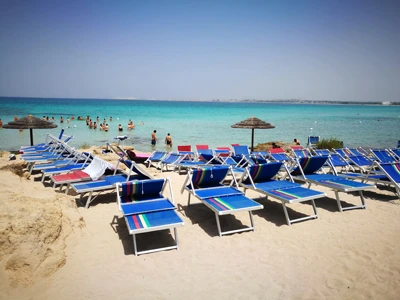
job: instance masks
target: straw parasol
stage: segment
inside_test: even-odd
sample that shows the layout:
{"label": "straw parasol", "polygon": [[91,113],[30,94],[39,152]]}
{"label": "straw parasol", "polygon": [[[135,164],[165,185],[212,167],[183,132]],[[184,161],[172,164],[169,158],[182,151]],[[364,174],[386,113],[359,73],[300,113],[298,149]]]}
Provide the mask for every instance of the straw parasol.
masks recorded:
{"label": "straw parasol", "polygon": [[255,117],[252,117],[245,120],[235,124],[230,127],[235,128],[245,128],[252,129],[251,145],[251,149],[253,152],[254,148],[254,129],[271,129],[276,127],[272,125]]}
{"label": "straw parasol", "polygon": [[56,128],[57,126],[58,125],[52,123],[30,115],[19,119],[15,121],[9,122],[3,126],[3,128],[10,129],[30,129],[30,138],[31,144],[33,147],[33,129],[43,129]]}

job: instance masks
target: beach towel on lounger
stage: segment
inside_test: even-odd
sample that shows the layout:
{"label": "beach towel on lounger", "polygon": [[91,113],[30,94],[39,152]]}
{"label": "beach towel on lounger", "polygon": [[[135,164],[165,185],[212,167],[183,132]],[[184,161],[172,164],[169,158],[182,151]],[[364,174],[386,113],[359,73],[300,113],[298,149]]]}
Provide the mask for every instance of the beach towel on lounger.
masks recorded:
{"label": "beach towel on lounger", "polygon": [[95,157],[88,167],[83,170],[83,172],[88,173],[92,180],[96,180],[100,178],[104,173],[107,168],[111,170],[113,170],[114,169],[113,165],[97,157]]}

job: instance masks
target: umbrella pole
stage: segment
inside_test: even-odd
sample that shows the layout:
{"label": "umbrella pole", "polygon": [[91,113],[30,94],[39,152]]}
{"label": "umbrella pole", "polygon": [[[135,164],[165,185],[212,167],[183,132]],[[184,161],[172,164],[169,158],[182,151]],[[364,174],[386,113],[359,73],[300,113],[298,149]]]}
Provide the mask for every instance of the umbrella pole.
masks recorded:
{"label": "umbrella pole", "polygon": [[33,143],[33,130],[34,129],[30,128],[30,138],[31,146],[35,145]]}
{"label": "umbrella pole", "polygon": [[254,147],[254,128],[252,128],[252,132],[251,143],[251,150],[253,153]]}

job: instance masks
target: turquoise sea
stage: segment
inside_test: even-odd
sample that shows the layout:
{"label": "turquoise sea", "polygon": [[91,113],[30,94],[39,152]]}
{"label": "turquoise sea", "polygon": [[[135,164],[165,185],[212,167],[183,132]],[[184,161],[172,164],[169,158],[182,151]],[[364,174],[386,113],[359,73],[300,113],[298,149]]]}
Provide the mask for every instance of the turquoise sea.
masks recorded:
{"label": "turquoise sea", "polygon": [[[34,130],[34,143],[44,141],[47,132],[57,136],[61,128],[66,128],[66,134],[75,136],[69,143],[78,148],[84,144],[95,145],[104,145],[107,141],[112,143],[117,135],[128,135],[129,139],[123,142],[124,145],[133,145],[136,149],[147,152],[165,149],[164,139],[169,132],[173,139],[173,150],[177,145],[190,144],[207,144],[211,147],[226,146],[235,143],[251,145],[251,129],[233,129],[231,125],[253,116],[270,123],[277,128],[265,130],[255,130],[255,144],[271,141],[291,142],[296,137],[305,146],[308,135],[317,135],[323,138],[333,137],[343,141],[345,146],[351,147],[358,146],[376,148],[395,147],[400,139],[400,106],[346,105],[270,103],[221,102],[166,101],[134,100],[80,99],[54,99],[1,97],[0,102],[0,117],[4,124],[13,120],[14,114],[21,118],[30,114],[41,118],[45,116],[54,117],[59,128]],[[22,131],[0,128],[0,150],[16,150],[22,145],[29,145],[29,130]],[[78,121],[76,117],[89,115],[94,121],[98,116],[101,122],[106,118],[110,128],[108,132],[88,128],[85,121]],[[151,147],[150,142],[152,130],[157,130],[158,143],[155,149]],[[59,122],[61,115],[65,120],[73,115],[76,119],[68,124]],[[135,129],[127,131],[128,120],[134,121]],[[119,123],[125,128],[122,133],[118,132]],[[114,119],[109,121],[110,116]]]}

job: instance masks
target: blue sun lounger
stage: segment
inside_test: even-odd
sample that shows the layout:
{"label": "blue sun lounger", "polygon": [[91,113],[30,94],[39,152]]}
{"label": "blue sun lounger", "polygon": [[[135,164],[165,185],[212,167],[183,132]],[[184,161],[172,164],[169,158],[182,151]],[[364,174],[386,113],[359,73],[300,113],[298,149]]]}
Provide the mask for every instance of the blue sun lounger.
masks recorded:
{"label": "blue sun lounger", "polygon": [[400,148],[392,148],[394,149],[389,149],[389,151],[391,154],[396,160],[396,161],[400,161]]}
{"label": "blue sun lounger", "polygon": [[233,145],[233,154],[232,156],[235,161],[237,161],[237,166],[240,167],[244,167],[248,165],[249,163],[252,164],[253,162],[251,158],[251,154],[249,149],[247,145]]}
{"label": "blue sun lounger", "polygon": [[48,151],[38,152],[25,154],[21,154],[21,158],[27,162],[38,161],[43,161],[56,159],[63,155],[73,151],[71,147],[67,146],[67,144],[59,143],[58,142],[58,146]]}
{"label": "blue sun lounger", "polygon": [[223,164],[223,160],[217,156],[215,154],[212,149],[206,149],[208,150],[203,150],[203,152],[201,154],[200,158],[204,163],[206,165],[219,165]]}
{"label": "blue sun lounger", "polygon": [[[80,196],[79,200],[82,204],[82,199],[86,193],[88,197],[86,201],[85,208],[88,208],[89,206],[102,192],[114,189],[117,183],[132,181],[150,179],[154,179],[151,175],[141,169],[141,167],[134,162],[129,160],[124,160],[120,159],[129,169],[128,173],[116,174],[105,177],[99,180],[91,181],[87,181],[79,183],[73,183],[69,185],[76,193],[81,195]],[[96,196],[93,197],[93,193],[97,193]]]}
{"label": "blue sun lounger", "polygon": [[187,159],[188,156],[186,154],[182,154],[170,153],[166,158],[161,161],[160,166],[162,172],[164,169],[168,171],[168,166],[171,166],[180,173],[182,169],[196,168],[197,167],[206,165],[207,164],[201,161],[192,161],[191,159]]}
{"label": "blue sun lounger", "polygon": [[[169,179],[155,179],[151,180],[131,181],[123,183],[117,183],[116,187],[117,195],[117,201],[126,223],[129,232],[133,237],[134,254],[137,255],[173,249],[178,249],[178,244],[177,227],[185,225],[177,213],[174,205],[174,201],[171,184]],[[167,230],[174,230],[174,235],[175,245],[142,251],[137,251],[137,246],[136,235],[154,231]],[[169,193],[171,200],[163,195],[163,191],[169,186]]]}
{"label": "blue sun lounger", "polygon": [[319,143],[320,140],[320,136],[308,136],[307,145],[308,147],[312,147]]}
{"label": "blue sun lounger", "polygon": [[[21,146],[20,148],[21,150],[26,149],[41,147],[45,146],[50,145],[53,137],[53,135],[47,133],[45,141],[42,143],[37,144],[35,145],[25,146]],[[61,129],[60,133],[58,137],[59,140],[61,140],[64,133],[64,129]]]}
{"label": "blue sun lounger", "polygon": [[[190,170],[181,190],[181,194],[185,189],[188,193],[188,207],[190,204],[190,199],[191,195],[195,196],[198,199],[212,211],[215,213],[216,220],[218,231],[220,237],[227,234],[246,231],[254,231],[254,223],[252,213],[253,210],[258,210],[263,208],[263,206],[256,202],[248,198],[238,189],[236,180],[234,180],[236,187],[231,186],[227,186],[222,183],[230,170],[230,167],[220,166],[218,167],[207,167]],[[222,231],[221,229],[219,217],[223,215],[234,214],[241,211],[248,212],[249,214],[251,225],[250,227],[227,231]]]}
{"label": "blue sun lounger", "polygon": [[[327,149],[315,149],[313,150],[317,156],[329,156],[330,161],[333,167],[336,168],[336,167],[341,168],[341,171],[347,172],[349,169],[353,171],[354,171],[354,168],[341,156],[337,153],[333,152],[334,153],[331,152]],[[328,165],[328,160],[327,163]]]}
{"label": "blue sun lounger", "polygon": [[20,148],[19,152],[22,153],[21,157],[28,156],[35,156],[48,152],[54,152],[58,151],[63,148],[63,146],[68,144],[68,142],[74,137],[72,136],[66,136],[66,140],[61,140],[61,138],[57,138],[53,136],[50,134],[48,134],[46,140],[49,140],[45,145],[36,147],[34,146],[30,147]]}
{"label": "blue sun lounger", "polygon": [[184,154],[188,160],[193,160],[195,156],[195,153],[192,151],[191,146],[192,145],[179,145],[178,144],[177,149],[178,154]]}
{"label": "blue sun lounger", "polygon": [[168,165],[173,166],[174,169],[178,167],[176,166],[185,159],[186,155],[182,154],[170,153],[159,163],[159,166],[162,172],[164,171],[164,167],[167,172],[168,170]]}
{"label": "blue sun lounger", "polygon": [[270,149],[270,150],[267,154],[267,158],[272,161],[281,162],[287,163],[292,161],[292,157],[289,156],[283,148],[272,148],[274,149]]}
{"label": "blue sun lounger", "polygon": [[347,178],[356,179],[362,180],[360,182],[371,182],[376,184],[380,184],[386,186],[393,187],[395,190],[395,194],[400,198],[400,162],[392,163],[381,163],[377,161],[373,164],[379,169],[379,172],[373,172],[371,171],[366,174],[354,173],[347,173],[343,175]]}
{"label": "blue sun lounger", "polygon": [[[282,162],[272,162],[267,164],[254,165],[246,168],[245,172],[239,183],[245,190],[250,189],[271,197],[281,201],[286,220],[289,226],[293,223],[310,219],[314,219],[318,218],[317,209],[314,200],[316,199],[326,197],[325,193],[305,188],[300,185],[300,184],[284,180],[273,180],[278,174],[282,167],[286,169]],[[313,215],[290,220],[286,205],[288,204],[306,202],[310,201],[312,205],[314,213]]]}
{"label": "blue sun lounger", "polygon": [[295,149],[292,148],[291,150],[295,158],[299,158],[308,157],[312,156],[310,152],[305,148],[299,149],[295,148]]}
{"label": "blue sun lounger", "polygon": [[22,157],[27,164],[26,168],[29,172],[30,176],[34,170],[42,170],[42,167],[48,167],[50,164],[55,165],[65,165],[76,159],[81,154],[77,151],[66,145],[62,145],[64,146],[60,152],[48,153],[43,155],[37,156],[26,157],[24,158]]}
{"label": "blue sun lounger", "polygon": [[368,158],[368,157],[357,155],[351,155],[347,157],[351,165],[358,168],[360,172],[365,173],[366,173],[374,168],[374,161]]}
{"label": "blue sun lounger", "polygon": [[154,164],[155,167],[158,168],[160,167],[161,161],[167,157],[168,153],[164,151],[154,151],[151,155],[144,163],[145,165],[146,163],[148,168],[149,167]]}
{"label": "blue sun lounger", "polygon": [[72,183],[87,181],[92,181],[100,179],[104,179],[104,176],[111,176],[109,171],[113,171],[112,175],[124,174],[124,172],[118,168],[120,161],[114,166],[98,157],[94,157],[93,159],[87,167],[81,170],[73,170],[67,173],[61,174],[55,174],[51,176],[51,180],[53,183],[53,188],[60,184],[60,192],[62,189],[65,183],[67,186],[65,193],[68,194],[71,182]]}
{"label": "blue sun lounger", "polygon": [[[307,182],[309,187],[313,184],[323,186],[332,189],[335,194],[338,207],[340,212],[347,210],[359,208],[365,209],[366,207],[365,200],[362,192],[365,190],[377,188],[375,186],[346,179],[344,176],[337,176],[334,168],[331,168],[333,174],[320,173],[323,167],[326,163],[329,157],[325,156],[315,156],[313,157],[308,157],[297,159],[297,166],[291,171],[290,176],[300,181]],[[339,197],[339,192],[349,193],[350,192],[358,192],[361,200],[361,205],[358,206],[342,207],[340,198]]]}
{"label": "blue sun lounger", "polygon": [[395,188],[395,192],[400,199],[400,164],[399,162],[393,163],[382,163],[376,162],[377,165],[379,169],[383,172],[387,179],[382,179],[381,177],[381,181],[384,180],[388,180],[392,183],[389,185],[391,185]]}
{"label": "blue sun lounger", "polygon": [[34,165],[32,169],[35,170],[40,170],[42,173],[41,183],[42,181],[43,183],[47,176],[66,173],[76,170],[85,169],[94,158],[92,154],[85,152],[77,153],[76,157],[63,160],[57,160],[52,163],[48,163],[44,164]]}
{"label": "blue sun lounger", "polygon": [[75,152],[74,154],[69,157],[59,159],[47,162],[31,164],[28,168],[29,172],[29,175],[31,175],[33,171],[41,171],[49,169],[63,167],[67,165],[72,165],[81,162],[90,162],[88,161],[94,158],[88,153],[84,152],[83,153]]}
{"label": "blue sun lounger", "polygon": [[64,129],[62,129],[58,137],[58,138],[50,134],[47,134],[46,137],[45,142],[36,145],[30,146],[21,146],[19,150],[19,152],[27,153],[31,153],[45,151],[48,149],[53,148],[57,142],[62,141],[63,135],[65,136],[65,140],[63,142],[67,143],[74,137],[72,136],[68,136],[64,135]]}
{"label": "blue sun lounger", "polygon": [[393,163],[397,161],[395,157],[390,154],[390,152],[384,149],[372,149],[370,150],[375,159],[379,161],[381,163]]}

